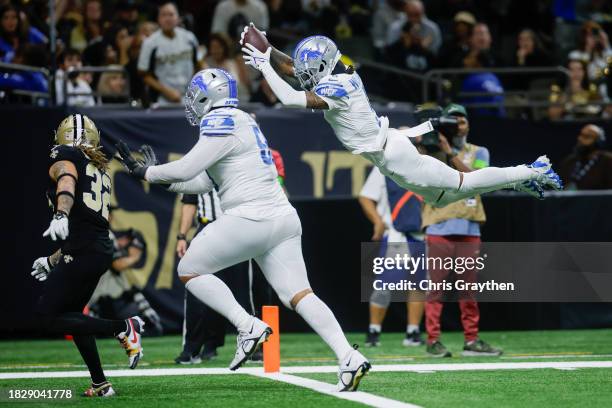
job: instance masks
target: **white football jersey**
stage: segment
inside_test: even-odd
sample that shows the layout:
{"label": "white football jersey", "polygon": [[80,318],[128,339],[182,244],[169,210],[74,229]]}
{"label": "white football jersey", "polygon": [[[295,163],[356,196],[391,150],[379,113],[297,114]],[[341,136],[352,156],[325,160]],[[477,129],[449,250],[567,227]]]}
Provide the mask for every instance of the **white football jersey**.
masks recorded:
{"label": "white football jersey", "polygon": [[277,179],[278,174],[269,148],[266,139],[255,120],[247,113],[235,108],[228,107],[213,110],[203,117],[200,123],[200,137],[221,137],[236,138],[237,142],[231,151],[207,169],[207,173],[218,190],[218,194],[224,213],[256,220],[271,218],[288,214],[296,211],[289,202]]}
{"label": "white football jersey", "polygon": [[336,74],[323,77],[314,89],[315,93],[327,103],[329,109],[324,111],[325,120],[330,124],[341,143],[351,152],[355,154],[380,150],[385,140],[377,140],[380,128],[377,115],[371,106],[360,77],[356,72],[352,74]]}

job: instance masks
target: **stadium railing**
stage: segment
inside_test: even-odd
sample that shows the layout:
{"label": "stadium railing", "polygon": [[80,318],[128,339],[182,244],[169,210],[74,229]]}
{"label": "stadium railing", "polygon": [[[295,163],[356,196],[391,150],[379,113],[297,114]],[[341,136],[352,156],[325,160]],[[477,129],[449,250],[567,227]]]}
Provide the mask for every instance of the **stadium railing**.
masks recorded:
{"label": "stadium railing", "polygon": [[[62,86],[62,91],[64,96],[62,105],[67,106],[69,97],[74,96],[85,96],[92,95],[96,100],[96,106],[100,105],[102,97],[111,96],[125,99],[125,106],[130,103],[131,87],[129,76],[125,68],[121,67],[107,66],[102,67],[84,66],[86,67],[74,68],[70,68],[63,77]],[[81,74],[83,73],[99,74],[100,76],[105,73],[118,73],[122,74],[126,82],[126,85],[122,93],[113,95],[103,94],[94,90],[90,93],[67,92],[67,85],[70,74]],[[112,106],[124,105],[120,103],[113,103]]]}
{"label": "stadium railing", "polygon": [[[45,92],[33,91],[14,89],[5,89],[0,91],[0,100],[5,100],[6,95],[13,95],[18,97],[18,101],[22,102],[25,98],[29,98],[29,103],[39,105],[44,104],[48,104],[50,99],[50,92]],[[0,62],[0,75],[11,72],[31,72],[43,74],[48,81],[50,77],[50,73],[48,69],[44,68],[26,65]]]}
{"label": "stadium railing", "polygon": [[[111,66],[97,67],[85,66],[87,67],[73,68],[69,69],[64,76],[61,84],[64,97],[62,102],[65,107],[68,103],[68,97],[75,96],[90,95],[94,97],[96,101],[96,106],[100,106],[100,97],[111,96],[125,99],[125,104],[120,103],[104,104],[115,106],[129,104],[131,88],[128,74],[124,67],[115,67]],[[126,84],[122,93],[113,95],[103,94],[94,90],[90,93],[68,92],[67,85],[70,74],[90,73],[97,75],[110,72],[121,73],[126,81]],[[53,92],[55,89],[52,85],[52,76],[49,69],[25,65],[0,62],[0,74],[12,72],[34,72],[43,74],[48,84],[48,91],[44,92],[14,89],[8,89],[0,90],[0,100],[4,99],[4,96],[11,95],[18,97],[17,102],[25,102],[26,97],[30,104],[45,105],[55,105]]]}

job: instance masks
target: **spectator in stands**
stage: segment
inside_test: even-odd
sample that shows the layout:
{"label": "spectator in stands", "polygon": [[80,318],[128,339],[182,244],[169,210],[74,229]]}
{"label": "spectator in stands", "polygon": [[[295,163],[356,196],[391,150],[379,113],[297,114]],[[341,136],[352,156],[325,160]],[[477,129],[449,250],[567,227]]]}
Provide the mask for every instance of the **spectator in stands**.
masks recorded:
{"label": "spectator in stands", "polygon": [[130,51],[133,39],[133,37],[130,33],[127,26],[116,24],[109,28],[105,35],[105,42],[112,47],[117,57],[116,63],[123,66],[127,65],[130,60]]}
{"label": "spectator in stands", "polygon": [[[95,106],[95,101],[92,95],[92,90],[88,81],[89,77],[77,72],[70,73],[70,69],[81,68],[82,65],[80,52],[74,49],[68,49],[62,53],[58,59],[58,69],[56,72],[55,84],[57,104],[61,105],[65,102],[68,106]],[[69,96],[66,99],[64,93],[64,81],[66,81],[66,91]]]}
{"label": "spectator in stands", "polygon": [[594,124],[587,124],[581,130],[577,138],[577,143],[572,154],[571,154],[564,159],[559,169],[559,174],[568,190],[589,190],[612,189],[612,152],[604,150],[605,148],[606,137],[604,129]]}
{"label": "spectator in stands", "polygon": [[[0,73],[0,90],[17,90],[35,92],[48,93],[48,83],[45,75],[39,72],[22,71],[13,73]],[[48,55],[44,46],[42,45],[25,44],[18,48],[13,60],[14,64],[21,64],[39,68],[43,68],[47,66]]]}
{"label": "spectator in stands", "polygon": [[204,61],[204,68],[220,68],[226,70],[237,80],[238,90],[238,98],[241,100],[249,100],[251,91],[251,85],[248,72],[242,58],[233,56],[233,50],[230,39],[227,35],[219,33],[215,33],[210,36],[208,47],[208,54]]}
{"label": "spectator in stands", "polygon": [[268,107],[274,106],[279,102],[277,97],[270,87],[267,81],[263,77],[257,87],[257,88],[251,97],[250,102],[261,103]]}
{"label": "spectator in stands", "polygon": [[[478,256],[480,249],[480,225],[486,221],[486,215],[479,195],[465,200],[458,201],[442,208],[437,208],[425,203],[422,214],[422,225],[426,233],[427,251],[428,257],[453,258]],[[443,116],[455,116],[459,124],[459,132],[449,140],[443,133],[439,134],[439,151],[431,155],[465,173],[489,166],[490,156],[487,148],[468,143],[467,139],[470,129],[466,109],[459,104],[451,104],[443,110]],[[459,292],[459,304],[465,340],[463,355],[478,356],[498,356],[503,352],[491,346],[478,337],[480,312],[472,291]],[[434,290],[428,293],[426,305],[427,354],[436,357],[449,357],[452,355],[440,341],[441,331],[440,319],[443,307],[443,291]],[[428,271],[430,280],[437,283],[452,280],[459,277],[467,282],[477,281],[476,269],[468,269],[460,275],[451,270],[438,267],[434,264]]]}
{"label": "spectator in stands", "polygon": [[211,32],[216,33],[223,33],[228,35],[233,39],[239,38],[243,27],[252,21],[259,30],[266,30],[269,26],[269,18],[267,6],[262,0],[221,0],[216,7],[213,16]]}
{"label": "spectator in stands", "polygon": [[134,0],[120,0],[117,4],[115,8],[115,24],[126,27],[132,36],[137,30],[138,26],[139,15],[139,11],[138,6]]}
{"label": "spectator in stands", "polygon": [[388,61],[392,64],[410,71],[421,73],[428,71],[434,64],[435,55],[424,45],[424,40],[420,35],[420,31],[419,26],[407,21],[402,28],[402,34],[400,39],[386,49],[385,54]]}
{"label": "spectator in stands", "polygon": [[37,29],[28,25],[20,16],[19,10],[14,6],[9,3],[0,8],[0,61],[9,63],[14,62],[15,54],[19,48],[27,44],[43,44],[47,42],[46,37]]}
{"label": "spectator in stands", "polygon": [[587,75],[587,65],[585,61],[581,60],[569,60],[567,67],[570,70],[569,79],[564,87],[556,84],[552,86],[549,100],[553,105],[550,106],[548,112],[549,119],[554,120],[566,118],[588,117],[597,116],[601,111],[601,106],[588,103],[590,102],[597,102],[603,100],[598,91],[597,86],[589,82]]}
{"label": "spectator in stands", "polygon": [[[484,103],[497,104],[498,106],[476,108],[474,111],[477,115],[486,116],[505,116],[505,110],[503,106],[504,98],[503,94],[504,90],[502,83],[496,75],[490,72],[468,74],[463,80],[461,86],[461,92],[488,93],[491,95],[473,96],[469,96],[462,99],[463,103]],[[474,27],[470,41],[470,48],[463,56],[457,66],[465,68],[483,68],[496,66],[496,58],[491,49],[492,41],[488,26],[484,23],[477,23]]]}
{"label": "spectator in stands", "polygon": [[389,29],[394,23],[405,19],[404,9],[405,5],[405,0],[386,0],[378,3],[378,7],[373,16],[371,32],[373,44],[379,55],[382,55],[385,48],[389,45],[388,40],[389,35],[388,33]]}
{"label": "spectator in stands", "polygon": [[145,84],[159,95],[157,102],[161,104],[180,103],[185,90],[193,75],[199,67],[197,56],[198,42],[193,33],[179,27],[179,17],[176,5],[171,2],[165,2],[159,6],[158,19],[160,29],[144,40],[140,53],[138,63],[138,69],[143,78]]}
{"label": "spectator in stands", "polygon": [[300,1],[282,0],[267,0],[267,3],[269,15],[269,25],[270,29],[279,29],[291,34],[295,34],[302,33],[305,29],[305,23],[302,12],[302,5]]}
{"label": "spectator in stands", "polygon": [[99,0],[86,0],[83,5],[82,19],[77,26],[72,29],[69,40],[69,46],[81,52],[85,51],[85,48],[94,43],[102,40],[105,28],[105,23],[102,17],[102,2]]}
{"label": "spectator in stands", "polygon": [[144,84],[142,78],[138,72],[138,60],[143,41],[154,33],[158,28],[157,24],[147,21],[139,24],[137,29],[133,37],[129,52],[129,62],[125,67],[128,73],[130,87],[131,99],[138,101],[142,101],[145,93],[144,88]]}
{"label": "spectator in stands", "polygon": [[387,40],[389,45],[401,37],[402,27],[405,22],[409,21],[418,28],[422,41],[423,46],[436,55],[442,44],[442,36],[438,25],[427,17],[425,13],[425,9],[421,0],[407,0],[404,9],[404,18],[394,22],[389,28]]}
{"label": "spectator in stands", "polygon": [[534,31],[530,29],[522,29],[517,36],[517,48],[514,60],[514,65],[520,67],[539,67],[551,65],[552,60],[549,54],[544,49],[538,37]]}
{"label": "spectator in stands", "polygon": [[491,49],[492,43],[492,39],[487,23],[479,22],[474,27],[470,38],[468,50],[459,56],[459,59],[452,62],[452,66],[458,67],[471,68],[493,67],[497,65],[497,59]]}
{"label": "spectator in stands", "polygon": [[579,35],[578,48],[570,52],[568,56],[569,60],[580,60],[587,61],[587,73],[590,81],[594,81],[598,79],[608,64],[608,60],[612,58],[612,48],[610,44],[608,36],[599,24],[592,21],[587,21],[582,27]]}
{"label": "spectator in stands", "polygon": [[451,61],[459,60],[460,56],[464,55],[468,52],[470,45],[470,40],[476,20],[472,14],[465,11],[461,11],[456,14],[453,19],[453,37],[443,45],[440,51],[438,60],[440,66],[446,67],[451,65]]}
{"label": "spectator in stands", "polygon": [[[114,103],[126,103],[129,99],[129,94],[127,88],[127,82],[124,73],[115,71],[111,72],[103,72],[98,83],[97,90],[100,100],[103,104]],[[107,67],[118,69],[124,68],[120,65],[111,65]]]}
{"label": "spectator in stands", "polygon": [[[512,65],[518,67],[542,67],[552,65],[552,58],[544,49],[536,33],[530,29],[522,29],[517,36],[517,46]],[[531,80],[542,76],[535,74],[523,74],[512,79],[512,87],[518,89],[528,89]]]}

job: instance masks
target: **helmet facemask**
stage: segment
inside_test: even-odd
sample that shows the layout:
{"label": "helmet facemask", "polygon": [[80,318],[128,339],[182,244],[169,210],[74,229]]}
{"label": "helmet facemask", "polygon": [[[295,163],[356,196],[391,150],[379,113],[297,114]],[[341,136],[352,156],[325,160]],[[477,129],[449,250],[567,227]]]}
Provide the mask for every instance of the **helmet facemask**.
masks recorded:
{"label": "helmet facemask", "polygon": [[202,118],[214,107],[234,107],[238,105],[236,81],[230,74],[221,69],[214,68],[212,69],[206,69],[195,74],[186,92],[184,100],[186,116],[189,123],[194,126],[197,126]]}
{"label": "helmet facemask", "polygon": [[310,91],[326,76],[331,74],[341,55],[333,41],[327,37],[321,36],[313,36],[305,39],[297,46],[294,55],[294,71],[302,89]]}
{"label": "helmet facemask", "polygon": [[184,101],[186,117],[188,122],[193,126],[197,126],[202,117],[210,111],[212,104],[211,100],[197,87],[189,87],[186,93]]}

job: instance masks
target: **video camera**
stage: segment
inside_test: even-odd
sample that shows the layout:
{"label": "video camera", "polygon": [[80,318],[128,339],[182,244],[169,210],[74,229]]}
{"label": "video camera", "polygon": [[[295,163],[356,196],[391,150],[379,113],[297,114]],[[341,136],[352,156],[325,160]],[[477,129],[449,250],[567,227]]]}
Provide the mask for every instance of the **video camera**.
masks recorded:
{"label": "video camera", "polygon": [[437,108],[418,109],[415,114],[419,124],[430,120],[434,130],[423,135],[421,143],[428,151],[432,151],[436,150],[439,143],[439,133],[441,133],[450,140],[457,135],[459,131],[457,118],[453,116],[443,116],[441,107],[435,107]]}

